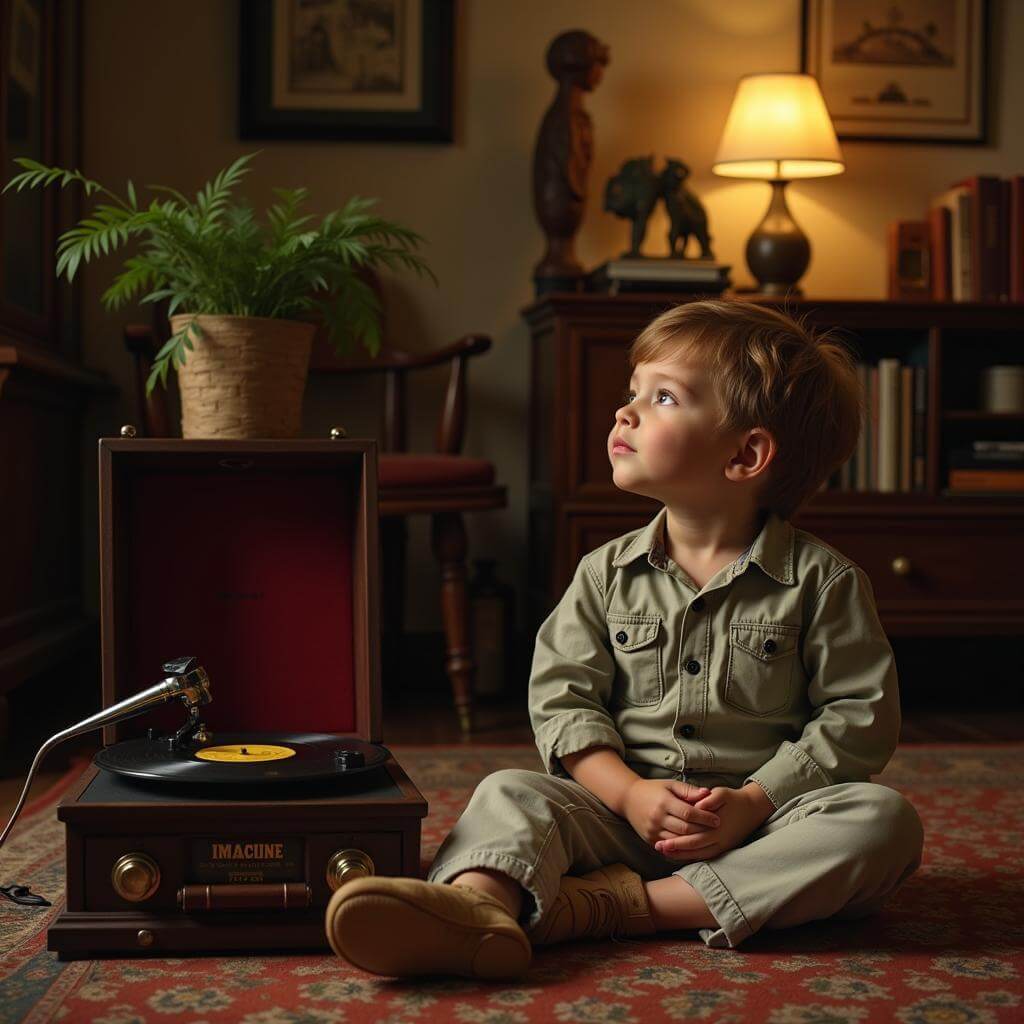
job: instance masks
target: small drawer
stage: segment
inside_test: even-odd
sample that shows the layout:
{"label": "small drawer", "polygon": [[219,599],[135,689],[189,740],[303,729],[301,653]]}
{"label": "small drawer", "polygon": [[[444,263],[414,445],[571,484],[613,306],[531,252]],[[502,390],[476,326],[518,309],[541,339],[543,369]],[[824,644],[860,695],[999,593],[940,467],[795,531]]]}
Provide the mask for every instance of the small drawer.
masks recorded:
{"label": "small drawer", "polygon": [[1024,591],[1024,550],[1021,520],[1008,518],[984,519],[921,518],[912,522],[903,519],[851,524],[833,523],[809,529],[861,567],[869,576],[880,611],[888,605],[905,609],[909,603],[925,608],[933,604],[970,607],[986,602],[1001,603],[1009,601],[1020,604]]}

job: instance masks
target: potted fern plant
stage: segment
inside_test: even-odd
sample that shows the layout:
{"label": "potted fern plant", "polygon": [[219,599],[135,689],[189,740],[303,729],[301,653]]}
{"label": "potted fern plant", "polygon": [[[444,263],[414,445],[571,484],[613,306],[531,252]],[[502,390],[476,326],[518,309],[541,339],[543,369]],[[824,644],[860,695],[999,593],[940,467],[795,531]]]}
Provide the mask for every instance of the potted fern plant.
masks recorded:
{"label": "potted fern plant", "polygon": [[371,214],[374,199],[353,196],[342,209],[328,212],[316,227],[301,209],[309,190],[274,188],[278,201],[265,211],[266,224],[258,223],[249,204],[233,201],[232,191],[249,169],[252,153],[235,160],[201,188],[193,202],[172,187],[147,186],[160,196],[141,206],[131,180],[123,198],[76,171],[47,166],[25,157],[14,161],[25,170],[11,179],[3,190],[81,183],[87,197],[97,192],[108,198],[58,239],[56,272],[72,282],[80,265],[138,238],[142,243],[101,297],[106,309],[117,309],[143,292],[140,303],[167,301],[172,335],[156,355],[146,390],[165,385],[170,368],[176,369],[181,397],[183,438],[295,437],[298,433],[311,347],[319,318],[327,325],[329,342],[342,354],[357,340],[374,356],[380,347],[380,308],[374,293],[359,273],[382,266],[410,270],[437,280],[416,251],[423,239],[416,232]]}

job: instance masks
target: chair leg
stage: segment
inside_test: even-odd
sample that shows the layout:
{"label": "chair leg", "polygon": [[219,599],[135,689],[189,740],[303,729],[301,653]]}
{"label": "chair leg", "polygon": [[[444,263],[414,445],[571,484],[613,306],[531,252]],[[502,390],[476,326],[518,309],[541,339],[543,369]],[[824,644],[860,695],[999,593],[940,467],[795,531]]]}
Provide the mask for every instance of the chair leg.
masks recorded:
{"label": "chair leg", "polygon": [[476,668],[470,644],[466,578],[466,536],[461,514],[457,512],[445,512],[432,515],[432,547],[441,569],[442,614],[446,639],[446,671],[451,682],[458,719],[463,733],[469,733],[472,728],[472,687]]}

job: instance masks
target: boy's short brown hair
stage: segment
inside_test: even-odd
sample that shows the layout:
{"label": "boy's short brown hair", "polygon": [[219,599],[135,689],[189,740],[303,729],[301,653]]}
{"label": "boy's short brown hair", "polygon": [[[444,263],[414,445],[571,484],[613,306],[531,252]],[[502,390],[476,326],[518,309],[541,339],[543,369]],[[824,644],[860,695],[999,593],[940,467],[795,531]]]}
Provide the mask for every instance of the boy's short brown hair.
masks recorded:
{"label": "boy's short brown hair", "polygon": [[760,507],[788,519],[855,451],[864,414],[864,400],[853,356],[843,345],[770,306],[735,300],[705,300],[681,304],[656,317],[636,338],[629,351],[630,366],[688,355],[702,363],[722,409],[717,429],[731,433],[760,426],[772,433],[778,447],[759,495]]}

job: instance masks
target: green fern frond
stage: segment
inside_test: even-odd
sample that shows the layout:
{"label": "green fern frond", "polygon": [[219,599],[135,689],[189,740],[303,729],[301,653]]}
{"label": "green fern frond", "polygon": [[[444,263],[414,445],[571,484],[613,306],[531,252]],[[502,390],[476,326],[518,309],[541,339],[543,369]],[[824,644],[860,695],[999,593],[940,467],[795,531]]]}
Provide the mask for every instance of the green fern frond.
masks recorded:
{"label": "green fern frond", "polygon": [[15,176],[4,187],[2,192],[16,185],[19,192],[25,187],[46,187],[58,178],[62,178],[61,189],[73,180],[83,183],[87,196],[96,191],[107,191],[98,183],[86,178],[78,170],[72,171],[54,167],[49,167],[27,157],[18,157],[13,161],[26,169],[25,173]]}
{"label": "green fern frond", "polygon": [[126,269],[117,276],[114,281],[101,296],[101,301],[107,310],[111,310],[121,307],[132,298],[140,290],[153,282],[154,270],[148,263],[136,257],[127,259],[125,265]]}
{"label": "green fern frond", "polygon": [[166,387],[166,378],[172,364],[175,370],[185,363],[185,348],[194,349],[188,337],[193,334],[197,340],[201,338],[201,330],[196,320],[192,319],[187,322],[182,330],[172,335],[156,354],[146,385],[146,395],[151,394],[158,381]]}

